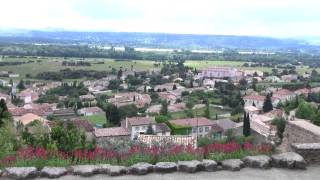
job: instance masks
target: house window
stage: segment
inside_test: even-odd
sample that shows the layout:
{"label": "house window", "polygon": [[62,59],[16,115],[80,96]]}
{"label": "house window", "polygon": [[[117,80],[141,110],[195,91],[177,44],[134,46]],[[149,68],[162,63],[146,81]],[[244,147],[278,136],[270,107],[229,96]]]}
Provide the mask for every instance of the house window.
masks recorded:
{"label": "house window", "polygon": [[193,127],[195,128],[192,128],[193,133],[197,133],[197,128]]}
{"label": "house window", "polygon": [[205,127],[205,132],[209,132],[209,127]]}
{"label": "house window", "polygon": [[201,126],[199,129],[199,133],[202,133],[203,132],[203,128]]}

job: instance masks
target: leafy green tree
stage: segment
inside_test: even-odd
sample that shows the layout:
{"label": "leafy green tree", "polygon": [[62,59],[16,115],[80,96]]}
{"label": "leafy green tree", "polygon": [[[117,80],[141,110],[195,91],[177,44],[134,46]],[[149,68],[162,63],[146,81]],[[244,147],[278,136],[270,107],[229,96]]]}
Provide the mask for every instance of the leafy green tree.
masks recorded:
{"label": "leafy green tree", "polygon": [[122,77],[123,73],[122,69],[120,68],[117,74],[117,78],[120,79]]}
{"label": "leafy green tree", "polygon": [[2,121],[4,122],[0,128],[0,158],[4,156],[17,150],[20,144],[17,138],[16,131],[16,130],[11,119],[6,119]]}
{"label": "leafy green tree", "polygon": [[5,120],[7,119],[11,119],[11,115],[8,111],[8,109],[6,103],[4,99],[1,99],[0,102],[0,127],[2,127],[2,124],[3,126]]}
{"label": "leafy green tree", "polygon": [[131,104],[128,105],[119,107],[118,109],[120,114],[120,118],[123,119],[127,118],[125,117],[130,117],[137,116],[138,110],[139,109],[135,106],[137,105]]}
{"label": "leafy green tree", "polygon": [[204,116],[209,119],[211,118],[210,107],[208,102],[207,101],[204,113]]}
{"label": "leafy green tree", "polygon": [[121,80],[116,79],[114,80],[110,80],[108,87],[108,88],[112,90],[116,90],[120,88],[121,82]]}
{"label": "leafy green tree", "polygon": [[255,91],[257,91],[257,84],[258,82],[256,78],[253,78],[252,83],[252,89]]}
{"label": "leafy green tree", "polygon": [[168,116],[160,115],[159,115],[155,117],[155,121],[158,123],[164,123],[168,122],[169,118]]}
{"label": "leafy green tree", "polygon": [[315,107],[308,103],[303,101],[304,102],[299,103],[298,107],[295,114],[297,118],[306,119],[312,120],[310,119],[315,116],[317,111]]}
{"label": "leafy green tree", "polygon": [[266,98],[263,105],[263,110],[265,113],[273,110],[273,106],[271,96],[271,94],[267,94]]}
{"label": "leafy green tree", "polygon": [[164,115],[164,116],[168,115],[168,104],[167,100],[164,100],[164,102],[163,100],[161,104],[160,115]]}
{"label": "leafy green tree", "polygon": [[19,90],[24,90],[25,88],[24,81],[21,79],[18,84],[17,87]]}
{"label": "leafy green tree", "polygon": [[109,116],[107,116],[107,118],[108,122],[114,125],[118,125],[120,124],[121,116],[118,108],[116,107],[118,106],[112,105],[110,109]]}
{"label": "leafy green tree", "polygon": [[277,129],[277,135],[282,141],[283,137],[283,134],[285,130],[286,125],[286,121],[282,118],[275,118],[274,120],[273,118],[272,125],[276,125]]}
{"label": "leafy green tree", "polygon": [[246,137],[250,136],[251,132],[250,125],[250,121],[249,114],[248,114],[244,112],[243,127],[243,135]]}
{"label": "leafy green tree", "polygon": [[58,149],[67,152],[69,152],[76,149],[83,148],[83,142],[85,137],[84,132],[80,130],[70,121],[66,122],[66,128],[64,122],[60,121],[57,125],[52,128],[51,133],[51,137],[52,141],[56,144]]}

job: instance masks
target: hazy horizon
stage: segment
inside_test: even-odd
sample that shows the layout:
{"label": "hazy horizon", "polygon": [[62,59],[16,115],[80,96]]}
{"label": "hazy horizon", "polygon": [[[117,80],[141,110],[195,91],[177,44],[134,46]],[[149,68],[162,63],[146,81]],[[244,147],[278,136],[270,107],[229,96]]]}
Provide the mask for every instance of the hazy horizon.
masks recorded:
{"label": "hazy horizon", "polygon": [[32,0],[26,1],[10,0],[2,0],[0,4],[2,8],[0,12],[0,29],[52,30],[77,31],[104,32],[136,32],[159,33],[188,34],[223,35],[238,35],[253,36],[274,37],[283,38],[320,36],[319,28],[320,30],[320,12],[318,9],[320,2],[313,0],[284,0],[280,1],[272,0],[267,1],[249,0],[242,1],[236,0],[192,0],[188,1],[178,0],[135,0],[57,0],[53,1],[49,0]]}

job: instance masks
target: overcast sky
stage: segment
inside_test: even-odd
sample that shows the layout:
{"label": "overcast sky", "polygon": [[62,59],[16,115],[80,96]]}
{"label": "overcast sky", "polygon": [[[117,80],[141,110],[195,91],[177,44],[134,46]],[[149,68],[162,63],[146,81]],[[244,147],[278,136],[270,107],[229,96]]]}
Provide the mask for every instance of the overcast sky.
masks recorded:
{"label": "overcast sky", "polygon": [[280,37],[311,36],[320,36],[320,0],[0,0],[0,28],[18,28],[29,29],[60,28],[68,30],[93,31],[114,31],[137,32],[154,32],[177,33],[208,34],[251,35],[256,35]]}

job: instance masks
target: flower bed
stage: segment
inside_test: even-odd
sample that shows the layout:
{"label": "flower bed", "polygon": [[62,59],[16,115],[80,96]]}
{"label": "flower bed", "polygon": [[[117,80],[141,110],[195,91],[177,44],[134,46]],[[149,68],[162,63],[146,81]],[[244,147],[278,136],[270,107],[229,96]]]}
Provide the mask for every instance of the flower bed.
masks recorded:
{"label": "flower bed", "polygon": [[150,147],[143,145],[133,145],[126,150],[122,149],[120,150],[111,147],[107,148],[100,148],[98,147],[93,150],[76,150],[68,153],[55,150],[47,150],[43,148],[37,148],[29,147],[20,149],[13,155],[6,156],[0,160],[0,164],[4,167],[19,167],[34,166],[38,168],[41,168],[45,166],[67,166],[81,164],[109,164],[129,166],[139,162],[145,162],[153,164],[160,162],[174,162],[188,160],[201,160],[207,158],[218,161],[226,159],[241,158],[247,155],[266,154],[271,154],[272,150],[271,146],[267,145],[263,145],[255,146],[249,142],[244,143],[242,145],[236,142],[229,142],[227,143],[216,143],[210,144],[204,147],[194,149],[192,146],[170,145],[159,146],[155,145]]}

